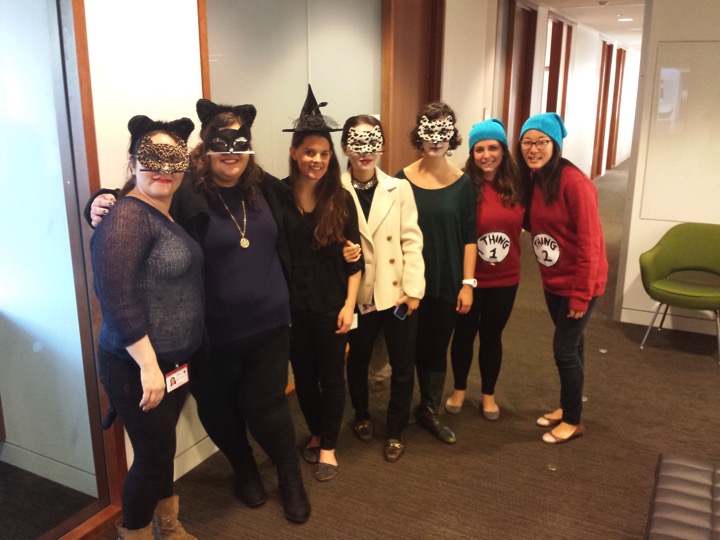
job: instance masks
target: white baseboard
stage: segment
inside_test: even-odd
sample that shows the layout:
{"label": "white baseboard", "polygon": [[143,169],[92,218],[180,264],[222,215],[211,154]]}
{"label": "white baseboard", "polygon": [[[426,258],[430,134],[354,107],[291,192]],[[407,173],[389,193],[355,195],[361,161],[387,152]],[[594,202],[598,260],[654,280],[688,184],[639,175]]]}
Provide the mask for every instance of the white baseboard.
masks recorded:
{"label": "white baseboard", "polygon": [[96,476],[88,472],[72,467],[10,443],[0,443],[0,460],[34,474],[93,497],[98,497]]}

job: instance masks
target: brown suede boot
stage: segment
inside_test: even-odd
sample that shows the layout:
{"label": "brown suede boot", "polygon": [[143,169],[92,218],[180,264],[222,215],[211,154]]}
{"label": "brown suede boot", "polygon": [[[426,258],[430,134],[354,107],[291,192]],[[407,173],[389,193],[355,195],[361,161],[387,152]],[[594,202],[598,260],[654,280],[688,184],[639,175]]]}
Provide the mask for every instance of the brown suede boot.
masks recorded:
{"label": "brown suede boot", "polygon": [[178,519],[179,509],[179,497],[176,495],[158,501],[153,517],[152,524],[155,540],[197,540],[197,538],[186,532]]}
{"label": "brown suede boot", "polygon": [[119,540],[153,540],[153,535],[152,524],[148,524],[145,528],[139,529],[130,530],[120,526],[121,525],[117,525],[118,536]]}

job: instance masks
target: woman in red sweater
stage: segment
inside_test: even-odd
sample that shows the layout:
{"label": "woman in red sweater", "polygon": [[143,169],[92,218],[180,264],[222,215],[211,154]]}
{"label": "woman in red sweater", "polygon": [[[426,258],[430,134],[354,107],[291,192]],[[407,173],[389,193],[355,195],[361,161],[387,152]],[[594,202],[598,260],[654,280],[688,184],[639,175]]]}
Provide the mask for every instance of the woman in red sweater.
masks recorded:
{"label": "woman in red sweater", "polygon": [[603,232],[599,216],[597,190],[588,177],[569,161],[561,157],[562,143],[567,134],[562,118],[555,113],[543,113],[529,118],[522,127],[518,147],[523,157],[519,167],[531,201],[527,204],[532,244],[541,273],[547,306],[554,324],[553,351],[561,382],[560,408],[541,416],[536,422],[540,426],[554,428],[543,435],[543,441],[550,444],[564,443],[585,433],[581,420],[584,374],[584,329],[589,319],[597,297],[604,293],[608,269]]}
{"label": "woman in red sweater", "polygon": [[475,336],[480,335],[478,359],[482,383],[482,402],[480,408],[484,417],[489,420],[497,420],[501,414],[494,395],[502,360],[502,334],[512,310],[520,278],[520,251],[519,238],[525,213],[521,201],[518,166],[509,152],[505,129],[500,120],[494,118],[473,125],[469,135],[470,154],[464,169],[473,179],[476,190],[476,237],[477,258],[474,277],[476,281],[472,306],[468,314],[457,317],[451,349],[451,358],[454,377],[454,391],[444,405],[450,414],[458,414],[461,410],[466,391],[468,374],[472,363]]}

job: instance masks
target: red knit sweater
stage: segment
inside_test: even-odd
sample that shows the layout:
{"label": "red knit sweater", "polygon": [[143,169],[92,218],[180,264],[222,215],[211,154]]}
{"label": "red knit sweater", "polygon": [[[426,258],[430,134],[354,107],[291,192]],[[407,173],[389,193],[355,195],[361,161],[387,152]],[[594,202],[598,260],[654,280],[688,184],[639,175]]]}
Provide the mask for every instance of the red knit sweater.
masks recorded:
{"label": "red knit sweater", "polygon": [[524,208],[519,204],[512,206],[504,206],[500,194],[496,191],[492,182],[485,182],[483,186],[483,198],[476,210],[476,244],[478,256],[475,269],[475,277],[478,282],[478,288],[502,287],[516,285],[520,279],[520,248],[519,237],[522,230],[522,223],[524,215]]}
{"label": "red knit sweater", "polygon": [[561,172],[560,187],[558,199],[549,205],[545,203],[542,190],[536,182],[530,212],[530,225],[534,252],[539,263],[544,289],[554,294],[570,298],[569,309],[586,312],[590,300],[604,293],[608,269],[603,232],[599,216],[597,190],[589,178],[572,165],[565,165]]}

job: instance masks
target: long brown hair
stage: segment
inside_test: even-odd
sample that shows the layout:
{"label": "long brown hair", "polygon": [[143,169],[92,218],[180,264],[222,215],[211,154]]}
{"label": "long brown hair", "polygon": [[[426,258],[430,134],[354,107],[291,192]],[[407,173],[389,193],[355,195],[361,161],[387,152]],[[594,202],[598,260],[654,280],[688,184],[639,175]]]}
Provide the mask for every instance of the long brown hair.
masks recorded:
{"label": "long brown hair", "polygon": [[[206,193],[211,194],[217,193],[217,187],[213,179],[210,161],[204,141],[208,133],[216,129],[226,128],[236,123],[242,125],[242,118],[231,112],[223,112],[214,117],[200,132],[201,142],[190,152],[190,169],[194,171],[197,185]],[[264,172],[260,166],[255,162],[254,154],[249,154],[248,163],[239,180],[239,185],[242,195],[252,209],[257,210],[259,198],[259,184],[263,178]],[[252,150],[252,140],[249,146]]]}
{"label": "long brown hair", "polygon": [[[522,190],[522,186],[520,180],[520,171],[517,163],[509,151],[508,147],[502,141],[497,141],[501,146],[503,153],[501,164],[499,165],[495,182],[496,191],[501,195],[502,204],[505,206],[513,206],[523,201]],[[474,148],[471,148],[469,156],[464,169],[472,178],[475,186],[477,195],[476,199],[478,203],[482,201],[483,195],[483,188],[485,181],[482,171],[475,162],[474,155]]]}
{"label": "long brown hair", "polygon": [[[342,187],[340,179],[340,168],[332,140],[328,132],[322,131],[303,131],[293,133],[292,147],[296,149],[300,147],[306,138],[310,136],[322,137],[328,141],[331,153],[326,173],[319,181],[315,187],[315,193],[317,200],[315,211],[317,220],[314,232],[314,237],[319,247],[323,247],[337,243],[344,243],[346,239],[344,235],[344,228],[349,218],[349,214],[346,201],[346,190]],[[300,176],[300,172],[297,161],[290,157],[290,184],[294,186]]]}

